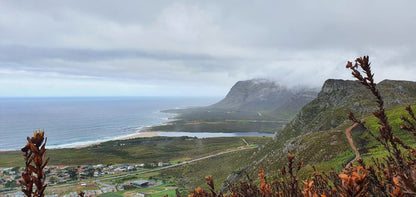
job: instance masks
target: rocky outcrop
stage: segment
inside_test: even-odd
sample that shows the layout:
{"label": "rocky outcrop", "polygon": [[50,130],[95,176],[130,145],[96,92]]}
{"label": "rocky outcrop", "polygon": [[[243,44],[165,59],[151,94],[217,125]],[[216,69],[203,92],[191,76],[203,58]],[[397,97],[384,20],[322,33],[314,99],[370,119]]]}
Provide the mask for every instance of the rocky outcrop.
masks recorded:
{"label": "rocky outcrop", "polygon": [[318,92],[313,89],[290,89],[280,85],[273,81],[262,79],[254,79],[252,80],[240,81],[235,84],[223,100],[209,107],[215,109],[239,110],[242,111],[270,111],[272,116],[288,118],[294,116],[299,111],[301,107],[308,103],[315,98]]}
{"label": "rocky outcrop", "polygon": [[[377,108],[373,95],[370,94],[370,91],[356,81],[329,79],[324,84],[321,90],[316,98],[302,108],[293,120],[285,127],[280,135],[288,135],[294,137],[304,133],[314,132],[326,130],[334,128],[338,126],[347,120],[347,114],[351,111],[355,113],[358,117],[369,114]],[[387,107],[407,104],[416,103],[416,82],[404,81],[384,80],[377,85]]]}
{"label": "rocky outcrop", "polygon": [[253,79],[255,80],[240,81],[235,84],[231,89],[224,99],[217,103],[211,106],[211,108],[222,109],[238,110],[255,111],[268,110],[275,109],[279,107],[288,101],[294,94],[294,93],[285,87],[279,85],[272,81],[263,79]]}
{"label": "rocky outcrop", "polygon": [[335,91],[339,91],[354,88],[359,88],[360,86],[361,85],[357,82],[359,81],[346,80],[336,79],[329,79],[325,81],[323,85],[320,93],[323,94],[329,94]]}

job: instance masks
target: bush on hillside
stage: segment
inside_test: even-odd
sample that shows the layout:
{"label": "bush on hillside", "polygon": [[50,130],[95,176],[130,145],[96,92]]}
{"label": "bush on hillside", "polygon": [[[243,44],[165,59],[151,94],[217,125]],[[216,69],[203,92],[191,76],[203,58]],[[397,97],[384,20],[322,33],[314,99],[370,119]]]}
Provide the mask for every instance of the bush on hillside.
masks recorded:
{"label": "bush on hillside", "polygon": [[[216,192],[214,186],[212,177],[206,177],[210,192],[199,188],[196,189],[188,196],[193,197],[218,197],[222,196],[239,197],[255,197],[259,196],[266,197],[279,196],[286,197],[293,197],[302,196],[311,197],[319,196],[323,197],[340,196],[344,197],[351,196],[357,197],[368,196],[416,196],[416,153],[415,149],[407,145],[397,137],[393,135],[392,130],[385,112],[384,102],[376,86],[369,62],[369,56],[356,58],[354,65],[352,62],[348,62],[346,67],[352,71],[352,75],[364,86],[367,87],[374,96],[378,105],[378,109],[373,114],[378,120],[379,128],[378,135],[374,135],[361,121],[356,118],[353,113],[348,114],[349,119],[363,127],[377,142],[381,144],[389,155],[381,159],[372,159],[371,165],[366,164],[361,158],[357,160],[358,164],[345,167],[339,174],[333,171],[328,174],[324,173],[319,173],[315,171],[310,179],[299,181],[295,173],[302,167],[301,161],[295,165],[293,154],[288,154],[288,165],[283,167],[277,179],[268,181],[261,167],[259,171],[260,184],[254,184],[252,180],[248,177],[248,182],[243,181],[234,186],[229,185],[229,191],[226,195]],[[400,118],[406,123],[400,127],[403,131],[411,132],[416,137],[416,118],[410,106],[405,109],[408,113],[408,117]]]}

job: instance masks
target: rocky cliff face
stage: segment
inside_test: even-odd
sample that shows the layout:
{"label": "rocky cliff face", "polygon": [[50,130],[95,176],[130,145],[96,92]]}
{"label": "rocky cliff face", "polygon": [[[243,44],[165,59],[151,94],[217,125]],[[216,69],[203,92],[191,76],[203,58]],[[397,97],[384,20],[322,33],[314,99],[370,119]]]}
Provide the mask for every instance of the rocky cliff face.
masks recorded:
{"label": "rocky cliff face", "polygon": [[238,110],[243,111],[269,111],[271,115],[280,118],[285,118],[283,119],[291,118],[306,104],[315,98],[318,92],[316,90],[312,89],[293,90],[277,84],[273,81],[262,79],[252,79],[254,80],[241,81],[237,82],[231,89],[225,98],[219,102],[209,107],[216,109]]}
{"label": "rocky cliff face", "polygon": [[[376,106],[375,100],[374,98],[367,89],[356,81],[328,79],[324,84],[321,90],[316,98],[302,108],[293,121],[286,126],[281,134],[282,135],[296,136],[304,133],[322,131],[334,128],[341,124],[347,120],[347,114],[351,111],[355,113],[357,117],[370,114],[375,110]],[[416,103],[416,82],[387,80],[384,80],[377,85],[384,100],[386,107],[391,107],[397,105]]]}
{"label": "rocky cliff face", "polygon": [[353,88],[358,88],[361,86],[358,82],[358,81],[347,80],[335,79],[329,79],[325,81],[321,89],[320,94],[329,94],[333,92],[340,91]]}
{"label": "rocky cliff face", "polygon": [[255,111],[268,110],[275,109],[279,107],[289,100],[294,94],[289,90],[285,87],[279,85],[272,81],[267,80],[263,79],[253,79],[255,80],[240,81],[235,84],[231,89],[225,98],[219,102],[211,106],[213,108],[222,109]]}

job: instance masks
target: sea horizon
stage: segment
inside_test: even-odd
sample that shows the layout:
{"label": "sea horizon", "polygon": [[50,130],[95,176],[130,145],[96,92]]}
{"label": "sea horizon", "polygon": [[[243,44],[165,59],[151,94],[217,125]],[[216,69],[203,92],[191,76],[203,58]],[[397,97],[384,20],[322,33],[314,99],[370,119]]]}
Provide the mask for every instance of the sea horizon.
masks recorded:
{"label": "sea horizon", "polygon": [[81,146],[113,140],[122,139],[136,134],[140,132],[145,128],[166,123],[177,114],[161,112],[164,110],[210,105],[219,100],[219,98],[213,97],[160,97],[112,96],[110,97],[0,97],[0,151],[7,151],[18,150],[26,144],[26,136],[32,136],[32,131],[45,129],[46,137],[48,137],[47,148],[69,148]]}

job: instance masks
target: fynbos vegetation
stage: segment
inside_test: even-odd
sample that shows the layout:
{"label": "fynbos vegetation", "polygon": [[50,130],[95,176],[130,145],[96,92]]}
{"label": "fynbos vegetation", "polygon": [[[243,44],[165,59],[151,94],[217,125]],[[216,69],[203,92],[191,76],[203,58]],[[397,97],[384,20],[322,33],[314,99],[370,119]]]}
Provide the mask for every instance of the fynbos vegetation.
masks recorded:
{"label": "fynbos vegetation", "polygon": [[[261,196],[265,197],[278,196],[386,196],[416,196],[416,153],[415,149],[407,145],[392,133],[392,128],[385,113],[384,102],[377,88],[370,65],[368,56],[357,58],[354,63],[348,62],[346,67],[351,70],[354,77],[364,86],[368,88],[377,101],[378,108],[373,114],[378,120],[379,127],[378,134],[373,134],[368,128],[364,129],[379,143],[383,146],[388,155],[381,159],[373,159],[371,165],[367,165],[362,159],[358,159],[358,163],[347,167],[339,173],[333,171],[328,174],[315,172],[311,179],[300,181],[296,178],[296,173],[302,166],[301,161],[295,166],[294,156],[289,153],[287,166],[282,168],[279,177],[273,181],[268,181],[261,168],[259,174],[260,184],[255,184],[248,176],[248,182],[242,182],[235,186],[229,186],[229,193],[225,195],[220,193],[216,193],[212,183],[212,177],[207,177],[207,181],[210,188],[209,192],[199,188],[194,190],[190,196],[197,197],[204,197],[227,196],[235,197],[246,196]],[[416,119],[411,107],[407,105],[406,110],[410,116],[400,118],[406,123],[400,127],[406,132],[410,132],[416,136]],[[357,119],[353,113],[349,113],[349,119],[365,128],[364,123]]]}
{"label": "fynbos vegetation", "polygon": [[[44,196],[44,192],[46,188],[47,184],[45,184],[45,174],[44,170],[43,170],[49,161],[49,157],[45,160],[46,147],[45,149],[46,141],[44,137],[44,131],[35,131],[33,138],[27,137],[28,144],[25,147],[21,149],[25,160],[25,169],[22,173],[22,179],[24,179],[20,182],[24,188],[22,190],[26,196],[30,197],[32,196],[36,197],[40,197]],[[37,188],[34,191],[33,185]]]}

